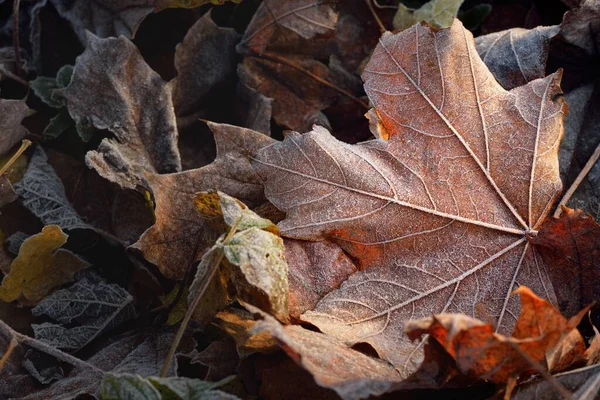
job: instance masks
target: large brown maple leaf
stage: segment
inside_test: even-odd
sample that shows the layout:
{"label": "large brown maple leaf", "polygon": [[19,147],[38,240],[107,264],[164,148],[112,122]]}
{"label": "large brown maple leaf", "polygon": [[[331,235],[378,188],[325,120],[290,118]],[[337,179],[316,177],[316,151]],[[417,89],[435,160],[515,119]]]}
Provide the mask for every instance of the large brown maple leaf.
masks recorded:
{"label": "large brown maple leaf", "polygon": [[560,72],[506,92],[496,81],[477,54],[472,36],[457,19],[450,28],[438,31],[421,24],[395,35],[384,34],[363,74],[366,91],[375,108],[368,113],[377,139],[356,145],[341,143],[320,126],[305,134],[289,133],[283,141],[260,150],[252,163],[265,180],[266,196],[288,216],[279,226],[284,236],[313,240],[332,239],[360,261],[360,270],[300,318],[348,344],[367,342],[383,357],[393,363],[404,376],[415,370],[421,359],[421,345],[411,343],[403,332],[403,321],[421,318],[440,313],[463,313],[496,325],[500,333],[510,333],[520,309],[517,300],[508,295],[521,284],[554,303],[556,299],[546,268],[531,243],[561,189],[557,153],[563,130],[562,123],[566,108],[559,94]]}

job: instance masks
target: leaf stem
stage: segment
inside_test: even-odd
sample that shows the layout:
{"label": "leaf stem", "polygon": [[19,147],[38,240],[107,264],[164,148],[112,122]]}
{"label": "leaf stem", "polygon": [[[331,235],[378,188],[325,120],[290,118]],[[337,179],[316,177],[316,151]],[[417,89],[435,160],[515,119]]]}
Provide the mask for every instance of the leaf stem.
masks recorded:
{"label": "leaf stem", "polygon": [[559,203],[553,217],[559,218],[562,213],[562,206],[566,206],[566,205],[573,195],[583,180],[585,178],[600,156],[600,145],[599,143],[594,152],[581,171],[575,180],[569,188]]}
{"label": "leaf stem", "polygon": [[7,171],[22,154],[32,143],[29,139],[24,139],[21,144],[19,148],[15,153],[0,169],[0,176],[6,173]]}
{"label": "leaf stem", "polygon": [[381,32],[381,34],[385,33],[387,30],[379,17],[374,9],[372,1],[377,1],[375,0],[365,0],[369,9],[375,20]]}

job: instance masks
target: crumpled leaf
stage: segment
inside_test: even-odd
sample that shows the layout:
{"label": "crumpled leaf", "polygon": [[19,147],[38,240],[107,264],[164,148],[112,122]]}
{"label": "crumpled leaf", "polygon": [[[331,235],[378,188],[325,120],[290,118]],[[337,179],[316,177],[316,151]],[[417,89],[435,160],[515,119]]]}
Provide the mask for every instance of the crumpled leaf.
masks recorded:
{"label": "crumpled leaf", "polygon": [[218,189],[235,197],[252,207],[260,204],[265,201],[260,177],[249,166],[248,155],[275,141],[265,135],[246,129],[224,124],[209,123],[217,145],[217,157],[214,162],[204,167],[175,174],[161,175],[152,174],[147,177],[156,205],[156,221],[132,247],[141,250],[145,258],[156,265],[164,275],[171,279],[183,279],[186,268],[192,262],[216,240],[217,236],[209,225],[210,221],[202,218],[197,212],[193,201],[196,192]]}
{"label": "crumpled leaf", "polygon": [[458,11],[464,0],[430,0],[418,9],[414,10],[407,7],[401,3],[398,4],[398,8],[393,20],[393,24],[394,30],[401,31],[406,29],[419,22],[424,21],[430,25],[437,28],[447,28],[452,25],[454,19],[457,15]]}
{"label": "crumpled leaf", "polygon": [[48,158],[43,149],[39,145],[35,149],[24,177],[14,186],[16,192],[22,200],[22,204],[41,220],[44,225],[59,225],[63,230],[84,229],[91,228],[81,218],[67,199],[64,187],[61,181],[52,167],[48,163]]}
{"label": "crumpled leaf", "polygon": [[288,279],[290,288],[288,301],[290,316],[297,318],[303,313],[314,308],[320,299],[330,292],[336,289],[350,276],[357,272],[357,268],[349,257],[338,245],[328,242],[313,242],[288,239],[284,239],[285,251],[285,257],[290,268]]}
{"label": "crumpled leaf", "polygon": [[50,0],[53,5],[61,16],[70,22],[80,41],[85,45],[87,41],[86,30],[101,38],[124,36],[128,38],[133,38],[139,26],[145,17],[152,13],[157,0],[79,0],[74,2],[69,0]]}
{"label": "crumpled leaf", "polygon": [[177,77],[173,84],[173,103],[178,116],[185,116],[197,111],[201,102],[205,97],[216,85],[235,74],[237,61],[236,45],[240,39],[240,35],[233,29],[220,27],[212,20],[211,13],[207,11],[190,29],[181,43],[177,46],[175,54],[175,66],[177,70]]}
{"label": "crumpled leaf", "polygon": [[559,364],[559,360],[552,357],[556,351],[556,346],[572,332],[577,332],[576,327],[588,309],[569,322],[549,303],[537,297],[526,287],[522,286],[514,293],[519,293],[522,305],[521,313],[511,337],[498,334],[493,326],[462,314],[441,314],[419,320],[407,322],[405,328],[409,337],[414,340],[428,334],[431,340],[437,341],[452,356],[461,372],[467,375],[497,383],[507,382],[511,377],[525,378],[536,371],[530,360],[550,369]]}
{"label": "crumpled leaf", "polygon": [[545,76],[546,64],[551,39],[559,33],[560,27],[556,26],[543,26],[532,29],[514,28],[477,37],[475,40],[478,53],[497,81],[507,90],[524,85],[531,81]]}
{"label": "crumpled leaf", "polygon": [[252,164],[265,179],[266,197],[287,215],[278,226],[283,236],[308,240],[333,240],[360,262],[360,270],[301,317],[305,321],[348,344],[367,342],[406,376],[416,369],[422,357],[420,346],[409,342],[403,335],[403,321],[443,312],[461,313],[495,322],[500,333],[512,330],[519,305],[508,297],[517,283],[528,286],[554,303],[556,297],[545,269],[528,240],[528,232],[538,231],[561,187],[556,154],[562,131],[563,101],[557,98],[559,75],[552,75],[506,93],[477,56],[470,33],[456,20],[451,28],[437,31],[419,24],[397,35],[385,34],[364,71],[365,89],[375,107],[369,114],[376,140],[354,145],[342,144],[320,126],[305,134],[289,133],[283,141],[259,151]]}
{"label": "crumpled leaf", "polygon": [[263,53],[267,45],[277,28],[283,27],[292,31],[308,40],[316,35],[331,32],[335,29],[338,16],[331,6],[333,2],[328,0],[266,0],[259,6],[246,30],[239,47],[240,51],[246,48],[258,53]]}
{"label": "crumpled leaf", "polygon": [[23,242],[19,250],[19,255],[13,260],[9,274],[5,276],[0,287],[0,299],[7,302],[18,300],[25,304],[36,304],[60,285],[73,280],[74,274],[90,265],[69,251],[59,248],[67,242],[67,235],[56,225],[44,226],[41,233],[32,236]]}
{"label": "crumpled leaf", "polygon": [[361,399],[383,394],[391,387],[392,383],[400,380],[400,375],[391,365],[381,360],[373,358],[347,347],[341,342],[330,336],[308,330],[296,325],[284,326],[267,314],[260,313],[263,319],[257,322],[253,330],[255,332],[267,331],[276,338],[280,346],[292,360],[312,374],[317,384],[323,387],[333,389],[343,399]]}
{"label": "crumpled leaf", "polygon": [[212,323],[229,335],[236,343],[238,353],[241,359],[256,353],[262,353],[266,354],[273,353],[277,348],[277,343],[271,334],[266,331],[258,332],[254,332],[254,326],[256,322],[251,314],[245,310],[233,308],[221,311],[216,315]]}
{"label": "crumpled leaf", "polygon": [[119,374],[109,373],[104,376],[101,386],[101,392],[102,400],[133,400],[137,399],[156,400],[165,400],[220,399],[231,400],[238,399],[238,396],[231,395],[216,389],[228,383],[231,379],[227,379],[217,382],[209,382],[196,379],[180,377],[172,377],[168,378],[152,377],[143,378],[142,376],[138,375],[123,373]]}
{"label": "crumpled leaf", "polygon": [[0,156],[7,154],[11,148],[21,141],[27,134],[27,129],[21,125],[21,121],[29,114],[29,109],[26,104],[25,99],[21,100],[10,100],[0,98],[0,130],[1,134],[0,143]]}
{"label": "crumpled leaf", "polygon": [[124,37],[103,39],[88,33],[88,44],[84,53],[77,58],[71,84],[61,92],[67,100],[69,112],[78,125],[86,125],[91,124],[99,129],[109,129],[117,139],[103,139],[97,151],[88,152],[85,159],[88,166],[96,169],[101,176],[126,188],[134,189],[145,182],[143,172],[158,173],[175,172],[181,170],[181,162],[177,146],[178,136],[170,91],[162,78],[147,65],[135,45]]}
{"label": "crumpled leaf", "polygon": [[[585,367],[554,375],[554,378],[570,392],[572,393],[572,398],[579,400],[591,400],[596,399],[600,388],[600,365],[594,365]],[[534,382],[529,382],[517,387],[511,398],[515,400],[527,400],[531,399],[542,400],[558,400],[564,398],[561,393],[557,392],[555,387],[551,383],[546,380],[539,380]]]}
{"label": "crumpled leaf", "polygon": [[133,297],[124,289],[113,283],[106,283],[99,276],[88,274],[68,288],[57,291],[43,299],[37,306],[32,309],[32,313],[37,316],[45,315],[55,322],[45,322],[41,324],[31,324],[36,338],[54,347],[70,352],[75,352],[84,347],[99,335],[110,330],[135,317],[136,313],[133,304]]}
{"label": "crumpled leaf", "polygon": [[600,299],[600,225],[588,214],[580,210],[574,210],[564,207],[560,218],[550,218],[537,235],[534,240],[540,254],[547,265],[551,265],[550,274],[558,298],[560,310],[567,315],[574,315],[582,308]]}

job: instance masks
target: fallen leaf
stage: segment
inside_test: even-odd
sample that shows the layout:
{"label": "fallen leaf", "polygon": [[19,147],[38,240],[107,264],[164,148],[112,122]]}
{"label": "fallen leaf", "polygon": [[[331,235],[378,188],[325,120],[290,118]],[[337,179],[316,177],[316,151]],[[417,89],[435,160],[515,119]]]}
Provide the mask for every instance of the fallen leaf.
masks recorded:
{"label": "fallen leaf", "polygon": [[239,123],[238,125],[264,134],[270,136],[271,130],[271,117],[272,113],[273,99],[268,97],[238,81],[238,87],[236,97],[238,107],[236,109]]}
{"label": "fallen leaf", "polygon": [[307,240],[333,240],[360,262],[360,270],[301,317],[344,343],[367,342],[407,376],[421,364],[421,346],[409,342],[403,335],[403,320],[450,312],[485,318],[495,323],[499,332],[509,332],[514,325],[519,305],[508,296],[515,288],[515,282],[529,287],[554,303],[556,297],[544,266],[529,241],[544,220],[561,188],[556,154],[562,131],[563,101],[559,98],[558,73],[506,93],[477,56],[471,36],[456,19],[451,29],[435,30],[419,24],[396,35],[384,34],[363,74],[366,91],[375,107],[369,114],[376,140],[354,145],[342,144],[320,126],[303,135],[289,133],[283,142],[261,149],[253,159],[253,165],[264,179],[266,197],[287,215],[278,226],[283,236]]}
{"label": "fallen leaf", "polygon": [[139,26],[146,16],[153,12],[156,0],[129,0],[125,1],[103,0],[84,0],[73,2],[66,0],[49,0],[61,16],[70,22],[81,43],[85,45],[87,43],[86,30],[101,38],[125,36],[127,38],[133,38]]}
{"label": "fallen leaf", "polygon": [[406,29],[417,23],[424,21],[430,25],[437,28],[447,28],[451,26],[458,13],[458,11],[464,0],[430,0],[424,4],[418,9],[414,10],[407,7],[401,3],[398,4],[398,8],[393,20],[393,26],[395,31],[401,31]]}
{"label": "fallen leaf", "polygon": [[18,195],[14,190],[12,185],[7,175],[0,175],[0,208],[7,204],[12,202],[18,199]]}
{"label": "fallen leaf", "polygon": [[40,146],[36,146],[28,167],[23,177],[15,186],[15,190],[21,199],[24,206],[40,219],[44,225],[58,225],[63,230],[86,229],[92,228],[84,222],[67,199],[64,187],[61,181],[52,167],[48,163],[48,158],[44,151]]}
{"label": "fallen leaf", "polygon": [[549,218],[533,241],[546,264],[552,267],[549,271],[558,299],[558,303],[562,312],[568,315],[574,315],[582,308],[600,299],[600,225],[588,214],[580,210],[573,210],[565,207],[560,218]]}
{"label": "fallen leaf", "polygon": [[389,364],[381,360],[373,358],[349,348],[341,342],[330,336],[308,330],[300,326],[284,326],[267,314],[261,313],[263,319],[255,324],[254,332],[267,331],[276,338],[280,346],[292,360],[312,374],[317,384],[323,387],[333,389],[343,399],[361,399],[383,394],[389,389],[392,383],[401,380],[398,372]]}
{"label": "fallen leaf", "polygon": [[175,174],[160,175],[152,174],[146,176],[156,204],[156,221],[132,247],[141,250],[145,258],[156,265],[164,275],[171,279],[182,279],[189,264],[198,258],[197,251],[201,253],[214,243],[218,236],[211,230],[207,220],[202,218],[197,212],[193,202],[194,197],[197,192],[216,189],[232,195],[250,206],[255,206],[265,201],[260,178],[249,165],[248,155],[275,141],[265,135],[246,129],[224,124],[209,123],[217,145],[217,157],[213,163],[204,167]]}
{"label": "fallen leaf", "polygon": [[216,340],[209,344],[206,348],[196,355],[190,361],[191,364],[198,364],[206,367],[207,371],[203,379],[211,381],[222,379],[228,376],[235,375],[240,359],[235,341],[230,338],[225,338],[228,340]]}
{"label": "fallen leaf", "polygon": [[77,124],[84,125],[90,124],[99,129],[109,129],[117,139],[103,139],[97,150],[89,152],[86,156],[86,163],[98,171],[100,175],[124,188],[134,189],[145,182],[143,172],[158,173],[175,172],[181,170],[181,163],[177,145],[178,136],[170,91],[162,78],[147,65],[135,45],[124,37],[103,39],[88,33],[88,44],[84,53],[77,58],[71,84],[60,92],[67,100],[69,112]]}
{"label": "fallen leaf", "polygon": [[289,297],[288,301],[290,317],[299,318],[301,314],[314,308],[321,298],[330,292],[336,289],[350,276],[357,272],[357,268],[349,257],[338,245],[328,242],[313,242],[288,239],[284,239],[285,251],[285,257],[289,266]]}
{"label": "fallen leaf", "polygon": [[58,226],[54,225],[44,226],[41,233],[32,236],[23,242],[19,250],[19,255],[13,260],[9,274],[5,276],[0,287],[0,299],[7,302],[18,300],[25,304],[36,304],[60,285],[73,280],[75,273],[90,265],[69,251],[59,248],[67,242],[68,235],[64,234]]}
{"label": "fallen leaf", "polygon": [[475,40],[478,53],[497,81],[507,90],[524,85],[531,81],[545,76],[547,58],[551,39],[559,33],[561,27],[556,26],[544,26],[533,29],[514,28],[477,37]]}
{"label": "fallen leaf", "polygon": [[2,134],[0,142],[0,156],[7,154],[11,148],[21,141],[28,133],[25,127],[21,125],[22,120],[29,114],[29,109],[24,99],[22,100],[10,100],[0,98],[0,131]]}
{"label": "fallen leaf", "polygon": [[[596,398],[600,388],[600,365],[594,365],[554,375],[554,378],[570,392],[572,393],[572,398],[579,400],[592,400]],[[539,380],[537,381],[524,384],[518,387],[511,399],[518,400],[527,400],[531,399],[542,400],[558,400],[564,398],[548,380]]]}
{"label": "fallen leaf", "polygon": [[[170,326],[175,325],[180,322],[183,318],[186,312],[187,308],[187,299],[189,292],[186,287],[177,301],[172,307],[171,311],[170,311],[165,325]],[[159,296],[161,303],[165,306],[170,306],[176,299],[181,290],[180,284],[177,284],[167,295]]]}
{"label": "fallen leaf", "polygon": [[52,322],[44,322],[40,324],[32,324],[35,338],[47,343],[52,346],[70,352],[76,352],[88,344],[99,335],[110,330],[135,317],[136,313],[133,304],[133,298],[127,291],[115,284],[105,282],[99,277],[91,273],[85,276],[68,288],[57,291],[43,299],[32,311],[34,316],[48,316]]}
{"label": "fallen leaf", "polygon": [[580,3],[579,7],[568,12],[564,15],[561,27],[561,34],[567,42],[573,44],[582,49],[589,55],[598,55],[598,43],[600,43],[600,4],[594,0],[585,0]]}
{"label": "fallen leaf", "polygon": [[177,46],[175,54],[175,67],[177,71],[177,77],[173,83],[173,101],[177,116],[186,116],[198,110],[206,95],[219,83],[235,75],[237,60],[237,55],[235,48],[241,37],[231,28],[218,27],[211,17],[212,13],[208,12],[190,28],[182,42]]}
{"label": "fallen leaf", "polygon": [[519,293],[521,300],[521,313],[511,338],[495,332],[495,328],[491,325],[462,314],[441,314],[419,320],[407,322],[405,328],[409,337],[414,340],[428,334],[432,340],[437,341],[454,359],[460,371],[469,376],[498,383],[506,382],[512,377],[525,378],[537,371],[532,362],[549,369],[553,367],[548,361],[558,362],[558,359],[546,358],[552,356],[560,342],[567,338],[572,331],[576,331],[576,326],[585,312],[572,321],[568,321],[549,303],[537,297],[526,287],[521,286],[515,293]]}
{"label": "fallen leaf", "polygon": [[332,1],[324,0],[265,0],[259,7],[255,13],[245,33],[239,46],[240,50],[249,49],[255,52],[263,53],[276,29],[282,27],[288,29],[306,39],[310,39],[317,35],[334,31],[338,16],[331,6]]}
{"label": "fallen leaf", "polygon": [[255,333],[253,329],[256,322],[251,314],[245,310],[234,308],[221,311],[216,315],[212,323],[228,334],[236,343],[238,353],[241,358],[245,358],[253,354],[258,353],[270,354],[275,351],[277,344],[273,336],[266,331]]}

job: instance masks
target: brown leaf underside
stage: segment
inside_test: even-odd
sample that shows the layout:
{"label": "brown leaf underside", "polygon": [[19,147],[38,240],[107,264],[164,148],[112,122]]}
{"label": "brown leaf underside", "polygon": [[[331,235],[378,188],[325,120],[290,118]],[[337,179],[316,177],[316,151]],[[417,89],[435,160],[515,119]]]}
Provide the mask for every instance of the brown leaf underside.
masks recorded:
{"label": "brown leaf underside", "polygon": [[419,24],[397,35],[384,34],[364,72],[365,89],[375,108],[369,113],[374,132],[379,139],[355,145],[342,144],[320,126],[303,135],[289,133],[284,141],[260,150],[253,164],[266,181],[266,197],[288,215],[280,225],[281,233],[289,237],[312,240],[333,239],[361,262],[361,270],[349,278],[340,288],[323,297],[315,309],[304,314],[302,318],[346,343],[368,342],[406,376],[420,364],[421,344],[414,345],[403,335],[403,321],[445,312],[462,313],[496,324],[498,332],[510,332],[518,314],[518,302],[508,295],[521,284],[555,303],[555,295],[545,268],[526,237],[541,225],[561,188],[556,151],[562,135],[563,100],[558,101],[560,74],[555,74],[507,92],[498,84],[477,55],[472,36],[457,20],[450,29],[433,30]]}

